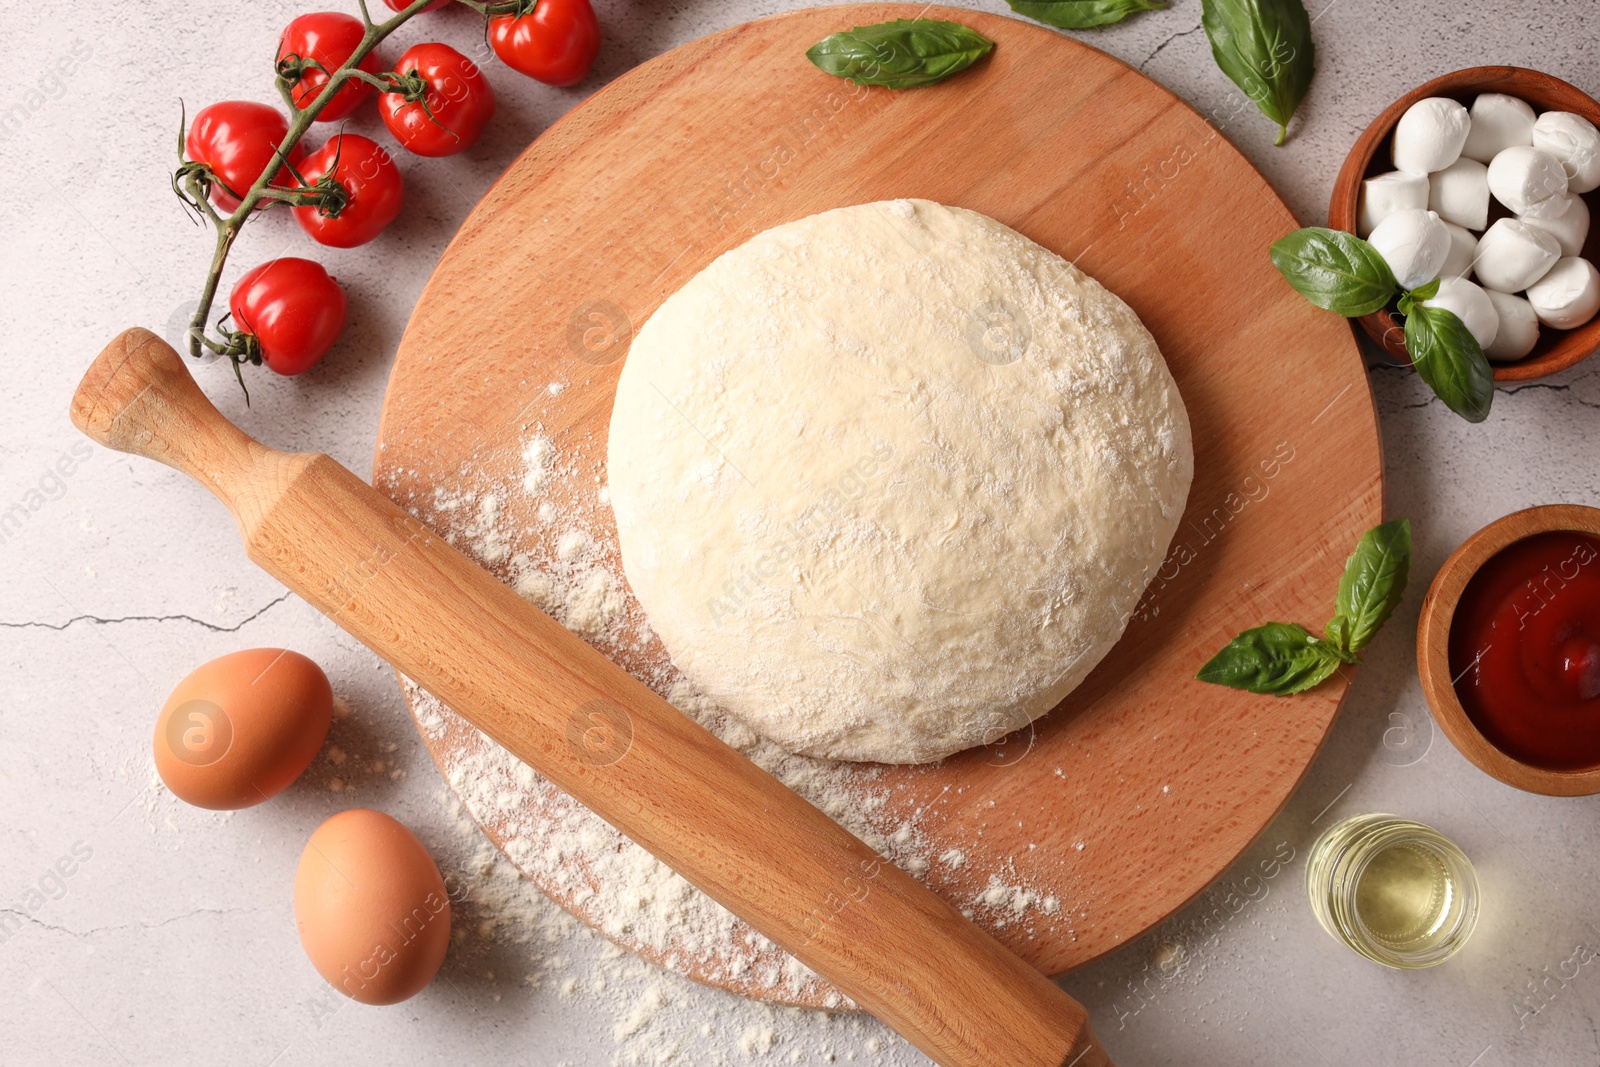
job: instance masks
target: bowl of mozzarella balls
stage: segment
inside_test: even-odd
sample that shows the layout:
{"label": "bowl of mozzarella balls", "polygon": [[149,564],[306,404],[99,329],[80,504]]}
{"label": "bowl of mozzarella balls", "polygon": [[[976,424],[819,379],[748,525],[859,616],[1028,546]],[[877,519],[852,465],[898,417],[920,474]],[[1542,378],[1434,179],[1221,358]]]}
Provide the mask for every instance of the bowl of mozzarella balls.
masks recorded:
{"label": "bowl of mozzarella balls", "polygon": [[[1564,370],[1600,349],[1600,234],[1590,226],[1591,213],[1600,209],[1600,103],[1570,84],[1543,72],[1515,67],[1478,67],[1452,73],[1419,86],[1383,111],[1356,142],[1335,184],[1328,225],[1362,236],[1383,256],[1403,289],[1415,289],[1438,278],[1439,292],[1424,303],[1452,310],[1472,332],[1493,366],[1495,380],[1527,380]],[[1401,318],[1392,306],[1359,320],[1366,332],[1392,355],[1407,359]]]}

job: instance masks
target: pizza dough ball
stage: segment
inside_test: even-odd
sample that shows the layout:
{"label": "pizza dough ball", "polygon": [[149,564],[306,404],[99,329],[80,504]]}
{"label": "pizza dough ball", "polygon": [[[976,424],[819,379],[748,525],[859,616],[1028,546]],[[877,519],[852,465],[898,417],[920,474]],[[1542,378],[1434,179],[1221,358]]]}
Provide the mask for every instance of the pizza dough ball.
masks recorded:
{"label": "pizza dough ball", "polygon": [[1182,513],[1194,467],[1187,413],[1155,341],[1127,305],[1061,258],[986,216],[920,199],[848,206],[777,227],[722,255],[663,303],[636,336],[618,383],[609,439],[609,483],[626,577],[677,667],[732,715],[790,750],[817,757],[921,763],[996,739],[1054,708],[1113,646],[1163,558]]}

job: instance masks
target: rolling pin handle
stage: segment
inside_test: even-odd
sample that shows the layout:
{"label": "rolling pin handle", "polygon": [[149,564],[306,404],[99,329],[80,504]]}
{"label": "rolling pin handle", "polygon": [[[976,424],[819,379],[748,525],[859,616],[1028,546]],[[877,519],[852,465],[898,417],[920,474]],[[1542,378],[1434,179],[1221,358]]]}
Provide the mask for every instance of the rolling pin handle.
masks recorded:
{"label": "rolling pin handle", "polygon": [[179,354],[159,336],[144,328],[132,328],[120,334],[96,357],[73,395],[70,412],[72,423],[94,441],[114,450],[139,455],[162,463],[192,477],[225,502],[237,517],[240,513],[240,490],[248,484],[244,476],[265,457],[279,456],[254,441],[219,412],[199,388]]}

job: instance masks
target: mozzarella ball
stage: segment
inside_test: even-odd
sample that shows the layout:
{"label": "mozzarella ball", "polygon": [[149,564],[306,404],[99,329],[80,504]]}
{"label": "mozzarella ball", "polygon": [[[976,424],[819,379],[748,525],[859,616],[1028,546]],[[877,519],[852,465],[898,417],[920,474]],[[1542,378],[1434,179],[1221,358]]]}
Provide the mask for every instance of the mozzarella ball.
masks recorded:
{"label": "mozzarella ball", "polygon": [[1531,106],[1519,98],[1499,93],[1483,93],[1475,99],[1470,110],[1470,129],[1462,151],[1464,156],[1486,164],[1506,147],[1533,145],[1532,132],[1535,121],[1535,112]]}
{"label": "mozzarella ball", "polygon": [[1428,208],[1445,220],[1475,230],[1483,230],[1487,224],[1490,197],[1487,166],[1476,160],[1464,157],[1444,169],[1429,175],[1429,195]]}
{"label": "mozzarella ball", "polygon": [[1435,212],[1411,209],[1394,213],[1385,219],[1372,231],[1368,241],[1386,261],[1400,286],[1405,289],[1413,289],[1438,277],[1450,250],[1450,236],[1445,224]]}
{"label": "mozzarella ball", "polygon": [[1397,211],[1411,209],[1427,209],[1429,196],[1429,181],[1425,175],[1414,175],[1399,171],[1393,171],[1363,181],[1358,228],[1360,236],[1366,237],[1384,219]]}
{"label": "mozzarella ball", "polygon": [[1502,218],[1487,230],[1478,242],[1474,268],[1477,279],[1485,287],[1511,293],[1522,291],[1542,277],[1561,257],[1559,244],[1553,236],[1518,219]]}
{"label": "mozzarella ball", "polygon": [[1600,187],[1600,132],[1587,118],[1568,112],[1546,112],[1535,122],[1532,132],[1532,144],[1560,161],[1567,177],[1569,190],[1576,193],[1585,193]]}
{"label": "mozzarella ball", "polygon": [[1459,158],[1469,130],[1470,122],[1467,109],[1457,101],[1441,97],[1432,97],[1415,102],[1398,120],[1393,134],[1392,157],[1396,169],[1414,174],[1423,175],[1446,168]]}
{"label": "mozzarella ball", "polygon": [[1483,288],[1472,282],[1457,278],[1443,278],[1440,282],[1439,291],[1434,297],[1421,302],[1424,306],[1441,308],[1451,311],[1460,319],[1482,348],[1487,348],[1494,342],[1498,327],[1498,313]]}
{"label": "mozzarella ball", "polygon": [[1560,161],[1549,153],[1530,146],[1515,146],[1498,153],[1488,166],[1488,182],[1490,190],[1496,199],[1514,214],[1549,218],[1558,217],[1567,207],[1567,178]]}
{"label": "mozzarella ball", "polygon": [[1528,288],[1526,296],[1541,322],[1557,329],[1571,329],[1588,322],[1600,309],[1600,272],[1587,260],[1576,257],[1563,257],[1537,282]]}
{"label": "mozzarella ball", "polygon": [[1464,227],[1447,221],[1445,225],[1450,237],[1450,249],[1439,272],[1439,277],[1468,277],[1472,272],[1478,238]]}
{"label": "mozzarella ball", "polygon": [[1576,256],[1581,254],[1590,227],[1590,212],[1587,204],[1582,197],[1569,194],[1570,203],[1567,209],[1554,218],[1544,219],[1529,217],[1524,220],[1528,225],[1544,231],[1556,238],[1563,256]]}
{"label": "mozzarella ball", "polygon": [[1518,360],[1530,353],[1539,338],[1539,322],[1531,304],[1523,297],[1490,289],[1484,291],[1497,311],[1498,327],[1493,342],[1484,348],[1485,354],[1491,361],[1506,362]]}

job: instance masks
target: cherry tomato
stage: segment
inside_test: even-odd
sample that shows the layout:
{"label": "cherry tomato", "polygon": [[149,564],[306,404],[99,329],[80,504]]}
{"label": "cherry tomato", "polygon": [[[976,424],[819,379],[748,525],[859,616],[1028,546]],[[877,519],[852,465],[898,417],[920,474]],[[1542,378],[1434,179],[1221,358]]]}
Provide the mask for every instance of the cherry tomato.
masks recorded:
{"label": "cherry tomato", "polygon": [[575,85],[586,77],[599,50],[600,30],[589,0],[538,0],[537,6],[529,14],[499,16],[489,20],[489,43],[498,57],[514,69],[547,84],[558,86]]}
{"label": "cherry tomato", "polygon": [[[413,0],[384,0],[392,10],[399,12],[409,7]],[[433,0],[423,9],[423,13],[439,10],[452,0]]]}
{"label": "cherry tomato", "polygon": [[[346,62],[361,43],[364,33],[363,21],[353,16],[337,12],[321,12],[299,16],[290,22],[281,36],[277,54],[280,62],[288,55],[315,60],[330,72]],[[317,117],[318,122],[338,121],[355,112],[376,90],[369,84],[353,80],[346,83]],[[325,70],[307,69],[290,91],[296,106],[303,110],[318,96],[329,80]],[[361,70],[376,74],[381,70],[381,62],[374,51],[358,65]]]}
{"label": "cherry tomato", "polygon": [[415,74],[428,86],[419,100],[408,101],[402,93],[381,93],[378,107],[384,123],[402,145],[419,156],[442,157],[465,150],[475,144],[495,110],[495,96],[487,79],[472,61],[449,46],[438,43],[424,43],[407,50],[395,65],[395,72],[403,78]]}
{"label": "cherry tomato", "polygon": [[[207,163],[215,176],[210,195],[211,201],[224,210],[231,211],[239,206],[240,200],[275,158],[276,148],[288,131],[288,121],[282,113],[268,105],[244,101],[226,101],[207,106],[196,114],[186,133],[185,150],[189,159]],[[280,167],[272,181],[275,186],[290,187],[294,182],[286,167]],[[297,145],[289,154],[289,161],[297,166],[304,155],[304,149]]]}
{"label": "cherry tomato", "polygon": [[296,375],[316,364],[336,342],[346,322],[347,298],[340,284],[318,263],[302,258],[286,257],[264,263],[242,276],[231,291],[229,302],[231,314],[238,328],[254,335],[259,341],[263,364],[282,375]]}
{"label": "cherry tomato", "polygon": [[299,224],[312,238],[322,244],[342,248],[354,247],[374,239],[398,214],[404,201],[404,183],[401,173],[388,152],[370,138],[357,134],[341,134],[307,157],[299,167],[308,187],[333,169],[335,179],[345,190],[348,199],[336,216],[325,214],[317,205],[299,206],[292,209]]}

